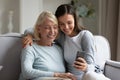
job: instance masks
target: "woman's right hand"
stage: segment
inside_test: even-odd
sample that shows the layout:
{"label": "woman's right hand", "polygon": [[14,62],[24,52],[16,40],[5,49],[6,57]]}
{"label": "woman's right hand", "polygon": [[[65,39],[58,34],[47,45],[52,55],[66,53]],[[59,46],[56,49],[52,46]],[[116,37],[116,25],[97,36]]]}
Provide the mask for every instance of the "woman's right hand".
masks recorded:
{"label": "woman's right hand", "polygon": [[23,48],[24,48],[28,45],[30,45],[31,46],[33,42],[32,38],[33,40],[33,37],[29,34],[28,34],[22,38],[22,40]]}
{"label": "woman's right hand", "polygon": [[55,77],[68,78],[72,80],[77,80],[75,76],[76,75],[74,75],[71,73],[55,73],[54,76]]}
{"label": "woman's right hand", "polygon": [[73,65],[76,69],[84,71],[88,70],[87,69],[88,65],[84,58],[78,57],[76,61],[75,59],[74,65]]}

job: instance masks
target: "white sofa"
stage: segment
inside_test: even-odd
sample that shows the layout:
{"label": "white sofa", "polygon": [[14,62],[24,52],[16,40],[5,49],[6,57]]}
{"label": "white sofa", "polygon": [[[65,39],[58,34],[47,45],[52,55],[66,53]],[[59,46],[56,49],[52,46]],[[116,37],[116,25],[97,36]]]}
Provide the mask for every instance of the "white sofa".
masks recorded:
{"label": "white sofa", "polygon": [[[10,33],[6,34],[0,35],[0,66],[4,66],[3,67],[0,71],[0,80],[18,80],[20,72],[20,57],[22,46],[21,40],[22,38],[22,34],[18,33]],[[120,62],[111,61],[110,58],[110,47],[108,41],[103,36],[99,36],[95,35],[96,48],[97,54],[95,54],[96,59],[98,64],[100,64],[100,67],[104,69],[104,74],[108,77],[112,79],[110,80],[120,80]]]}
{"label": "white sofa", "polygon": [[19,75],[20,71],[20,57],[22,46],[21,39],[22,35],[18,33],[10,33],[8,34],[0,35],[0,65],[4,67],[0,70],[0,80],[18,80]]}

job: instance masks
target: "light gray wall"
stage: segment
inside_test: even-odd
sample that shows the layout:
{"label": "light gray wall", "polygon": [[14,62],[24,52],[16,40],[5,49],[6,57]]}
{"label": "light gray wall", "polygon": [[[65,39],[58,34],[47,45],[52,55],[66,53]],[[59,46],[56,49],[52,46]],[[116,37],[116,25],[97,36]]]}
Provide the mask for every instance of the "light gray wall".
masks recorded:
{"label": "light gray wall", "polygon": [[[57,7],[61,4],[66,3],[70,3],[71,0],[0,0],[0,27],[2,27],[0,31],[0,33],[7,33],[8,31],[7,24],[8,26],[8,13],[11,9],[14,13],[13,18],[13,23],[14,29],[13,27],[13,32],[18,32],[23,33],[25,29],[30,28],[28,27],[33,27],[39,14],[44,10],[49,10],[53,12],[54,13]],[[83,1],[83,3],[85,2],[92,1],[90,2],[94,5],[96,12],[96,16],[93,18],[84,18],[83,20],[83,24],[91,31],[95,34],[98,34],[99,32],[99,16],[98,12],[99,13],[98,9],[99,7],[98,2],[100,1],[96,0],[80,0],[81,4]]]}
{"label": "light gray wall", "polygon": [[43,10],[49,10],[53,12],[54,13],[56,9],[60,4],[69,3],[70,3],[71,0],[43,0],[43,5],[44,3],[43,8]]}
{"label": "light gray wall", "polygon": [[69,0],[0,0],[0,34],[3,34],[8,32],[8,15],[9,11],[13,10],[12,11],[14,12],[13,17],[13,32],[18,32],[23,33],[25,29],[29,27],[33,27],[36,20],[41,11],[45,10],[49,10],[53,12],[54,14],[54,10],[55,12],[57,6],[63,3],[68,3],[71,1]]}
{"label": "light gray wall", "polygon": [[13,20],[13,27],[14,25],[13,30],[15,32],[19,32],[19,0],[0,0],[0,33],[4,33],[8,32],[8,26],[7,28],[8,24],[8,16],[10,10],[11,12],[11,9],[14,13]]}
{"label": "light gray wall", "polygon": [[20,32],[23,33],[25,29],[30,28],[28,27],[33,27],[39,14],[44,10],[48,10],[53,12],[54,14],[54,12],[59,5],[63,3],[68,3],[72,0],[20,0],[20,4],[21,2],[20,7]]}

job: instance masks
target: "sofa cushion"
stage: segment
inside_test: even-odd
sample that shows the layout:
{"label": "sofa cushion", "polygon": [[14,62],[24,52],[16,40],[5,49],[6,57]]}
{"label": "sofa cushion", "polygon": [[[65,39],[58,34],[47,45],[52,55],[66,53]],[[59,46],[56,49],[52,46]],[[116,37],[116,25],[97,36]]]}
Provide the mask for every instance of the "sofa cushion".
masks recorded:
{"label": "sofa cushion", "polygon": [[96,50],[95,56],[96,64],[98,64],[103,71],[104,69],[104,67],[106,60],[110,60],[111,55],[110,54],[110,46],[108,41],[105,37],[97,35],[94,35],[95,42]]}
{"label": "sofa cushion", "polygon": [[0,65],[4,66],[3,67],[0,71],[0,80],[18,80],[19,75],[20,71],[20,56],[22,47],[21,38],[22,35],[17,33],[10,33],[12,34],[8,34],[0,35]]}

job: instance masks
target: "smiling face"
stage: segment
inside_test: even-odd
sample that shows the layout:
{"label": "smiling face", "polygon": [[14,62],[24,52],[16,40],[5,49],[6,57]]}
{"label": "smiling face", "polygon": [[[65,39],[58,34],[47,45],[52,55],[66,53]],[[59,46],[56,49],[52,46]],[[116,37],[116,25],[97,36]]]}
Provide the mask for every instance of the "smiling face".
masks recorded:
{"label": "smiling face", "polygon": [[53,21],[48,18],[45,18],[47,19],[43,22],[44,23],[38,26],[38,31],[40,35],[40,40],[43,42],[47,42],[52,43],[55,39],[58,33],[58,27]]}
{"label": "smiling face", "polygon": [[36,42],[40,45],[49,46],[51,46],[52,43],[55,39],[58,34],[58,23],[57,19],[54,14],[48,11],[43,11],[39,16],[34,27],[34,39],[38,40],[38,42]]}
{"label": "smiling face", "polygon": [[63,33],[64,32],[66,35],[70,36],[73,36],[74,24],[74,19],[73,15],[69,14],[64,14],[64,15],[59,17],[58,19],[59,27]]}

